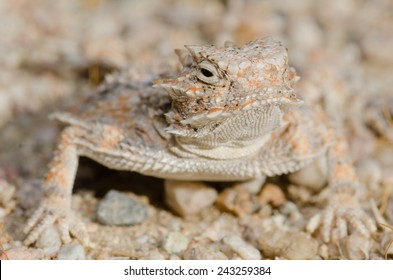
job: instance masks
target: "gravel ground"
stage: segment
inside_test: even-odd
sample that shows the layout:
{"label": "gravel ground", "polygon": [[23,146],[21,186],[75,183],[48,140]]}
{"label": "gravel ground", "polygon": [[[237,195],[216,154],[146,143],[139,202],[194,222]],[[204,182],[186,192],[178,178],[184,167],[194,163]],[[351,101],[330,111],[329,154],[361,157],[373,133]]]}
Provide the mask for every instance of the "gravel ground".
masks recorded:
{"label": "gravel ground", "polygon": [[[48,0],[0,1],[0,64],[3,70],[0,76],[0,201],[1,259],[22,259],[383,259],[389,241],[393,239],[393,230],[380,226],[378,232],[370,239],[354,234],[330,244],[324,244],[318,232],[311,236],[303,230],[309,218],[325,204],[327,192],[320,175],[324,168],[323,163],[296,175],[270,178],[262,190],[255,192],[220,184],[200,184],[168,186],[161,180],[132,173],[110,170],[88,159],[81,159],[73,194],[73,210],[86,225],[92,242],[85,247],[75,241],[63,246],[55,229],[48,229],[33,248],[23,246],[23,226],[38,204],[41,196],[40,185],[61,127],[47,119],[50,113],[77,105],[101,82],[106,74],[129,68],[136,73],[149,74],[149,67],[177,68],[173,50],[187,44],[222,44],[228,40],[238,44],[269,35],[281,40],[289,48],[290,62],[302,77],[296,88],[314,102],[323,101],[329,115],[343,123],[360,179],[365,185],[365,208],[381,223],[393,225],[393,121],[388,111],[386,126],[373,127],[373,108],[393,108],[393,57],[390,52],[393,41],[393,2],[388,0],[321,0],[237,1],[233,0],[197,1],[165,0],[161,1],[89,0],[52,1]],[[393,248],[386,254],[392,259]]]}

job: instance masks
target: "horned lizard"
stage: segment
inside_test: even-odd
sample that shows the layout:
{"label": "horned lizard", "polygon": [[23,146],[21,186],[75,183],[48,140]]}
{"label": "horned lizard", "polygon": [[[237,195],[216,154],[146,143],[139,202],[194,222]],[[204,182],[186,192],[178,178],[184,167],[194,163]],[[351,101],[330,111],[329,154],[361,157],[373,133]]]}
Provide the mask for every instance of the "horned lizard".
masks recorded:
{"label": "horned lizard", "polygon": [[79,156],[87,156],[112,169],[134,171],[147,175],[167,179],[197,181],[244,181],[252,183],[268,176],[292,173],[305,167],[321,157],[327,157],[329,172],[330,203],[325,210],[312,218],[307,228],[311,233],[320,227],[325,242],[330,242],[333,229],[342,237],[348,234],[349,228],[368,236],[376,229],[374,221],[363,211],[358,199],[358,181],[348,153],[345,138],[334,128],[321,108],[307,106],[295,93],[292,87],[298,78],[294,69],[288,66],[287,49],[278,41],[268,37],[248,43],[240,48],[230,44],[223,47],[189,45],[177,52],[183,67],[178,75],[153,81],[134,82],[123,76],[113,77],[103,85],[78,112],[55,113],[54,118],[68,125],[63,131],[43,184],[44,196],[38,209],[28,221],[25,229],[27,245],[34,243],[48,226],[56,225],[65,244],[71,240],[71,234],[84,242],[88,239],[83,225],[75,218],[71,209],[71,197]]}

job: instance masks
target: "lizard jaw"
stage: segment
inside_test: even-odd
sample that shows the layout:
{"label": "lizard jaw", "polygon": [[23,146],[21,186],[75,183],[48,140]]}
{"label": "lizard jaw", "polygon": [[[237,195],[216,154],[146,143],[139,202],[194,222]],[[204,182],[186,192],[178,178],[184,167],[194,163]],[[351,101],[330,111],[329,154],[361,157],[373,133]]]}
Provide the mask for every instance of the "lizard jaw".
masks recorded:
{"label": "lizard jaw", "polygon": [[177,115],[170,111],[167,115],[170,119],[177,116],[176,122],[181,125],[189,125],[196,127],[213,121],[217,122],[232,116],[244,113],[250,110],[274,104],[286,111],[292,107],[302,105],[302,100],[298,99],[291,88],[278,90],[271,88],[259,91],[255,89],[255,93],[249,94],[242,97],[234,98],[230,100],[226,100],[217,93],[214,101],[210,99],[209,104],[213,104],[213,106],[207,107],[203,107],[205,93],[203,89],[182,87],[172,81],[154,85],[154,87],[163,89],[171,96],[174,103],[177,104],[181,103],[183,105],[178,107],[187,108],[193,105],[197,108],[196,112],[191,112],[185,115],[178,109]]}

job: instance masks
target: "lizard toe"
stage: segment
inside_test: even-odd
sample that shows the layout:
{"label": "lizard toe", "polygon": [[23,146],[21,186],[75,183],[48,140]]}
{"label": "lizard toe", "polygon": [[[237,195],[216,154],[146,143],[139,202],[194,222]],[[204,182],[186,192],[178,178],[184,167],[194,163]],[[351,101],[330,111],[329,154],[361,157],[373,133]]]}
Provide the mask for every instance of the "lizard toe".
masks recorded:
{"label": "lizard toe", "polygon": [[34,223],[31,222],[27,224],[29,225],[26,229],[25,233],[27,233],[27,237],[25,238],[24,243],[27,247],[37,241],[39,237],[44,231],[46,229],[54,223],[56,219],[56,216],[51,213],[46,212],[41,210],[40,208],[36,211],[40,211],[38,217],[34,215],[32,218]]}
{"label": "lizard toe", "polygon": [[346,237],[349,233],[357,232],[366,237],[370,237],[372,233],[376,231],[376,226],[374,221],[359,207],[354,208],[346,207],[336,207],[330,206],[322,212],[317,214],[311,218],[306,228],[308,232],[312,234],[319,228],[321,229],[322,238],[325,243],[333,242],[337,237],[340,239]]}
{"label": "lizard toe", "polygon": [[79,221],[71,212],[71,210],[66,211],[64,207],[59,207],[48,202],[49,201],[44,201],[42,204],[28,221],[26,226],[24,229],[24,233],[27,235],[24,241],[25,245],[29,246],[37,241],[43,232],[50,226],[55,225],[55,226],[59,233],[62,241],[64,244],[68,243],[72,241],[71,235],[75,237],[85,244],[88,243],[87,232],[82,222]]}

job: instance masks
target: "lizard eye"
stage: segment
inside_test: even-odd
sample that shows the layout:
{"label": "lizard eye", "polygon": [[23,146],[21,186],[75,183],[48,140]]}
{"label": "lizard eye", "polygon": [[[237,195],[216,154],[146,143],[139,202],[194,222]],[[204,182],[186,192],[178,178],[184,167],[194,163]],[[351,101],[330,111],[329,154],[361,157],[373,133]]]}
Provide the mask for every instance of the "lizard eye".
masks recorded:
{"label": "lizard eye", "polygon": [[201,71],[202,75],[203,75],[208,78],[213,76],[213,73],[210,71],[204,68],[202,68]]}
{"label": "lizard eye", "polygon": [[199,69],[197,73],[197,78],[203,82],[209,84],[217,84],[220,80],[219,74],[215,66],[211,63],[207,61],[202,61],[199,65]]}

